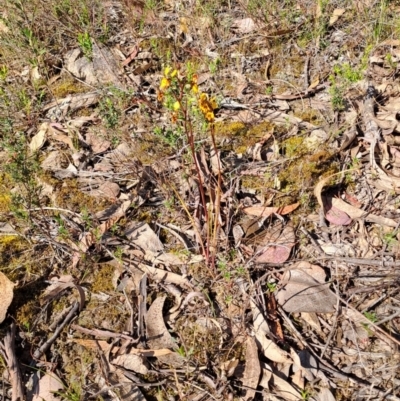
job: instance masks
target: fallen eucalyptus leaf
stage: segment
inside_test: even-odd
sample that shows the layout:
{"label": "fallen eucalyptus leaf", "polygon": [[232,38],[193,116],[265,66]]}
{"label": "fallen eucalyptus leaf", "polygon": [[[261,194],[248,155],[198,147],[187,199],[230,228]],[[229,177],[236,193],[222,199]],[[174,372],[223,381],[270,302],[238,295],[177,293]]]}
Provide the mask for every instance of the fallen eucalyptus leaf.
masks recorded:
{"label": "fallen eucalyptus leaf", "polygon": [[11,282],[7,277],[7,276],[0,272],[0,323],[2,323],[5,319],[8,308],[10,305],[13,299],[13,293],[14,283]]}
{"label": "fallen eucalyptus leaf", "polygon": [[303,312],[330,313],[334,312],[336,303],[336,296],[329,290],[329,284],[324,283],[325,273],[323,269],[318,266],[309,264],[308,262],[300,262],[292,270],[286,271],[282,279],[282,283],[287,283],[277,294],[277,300],[284,310],[291,313],[298,312]]}

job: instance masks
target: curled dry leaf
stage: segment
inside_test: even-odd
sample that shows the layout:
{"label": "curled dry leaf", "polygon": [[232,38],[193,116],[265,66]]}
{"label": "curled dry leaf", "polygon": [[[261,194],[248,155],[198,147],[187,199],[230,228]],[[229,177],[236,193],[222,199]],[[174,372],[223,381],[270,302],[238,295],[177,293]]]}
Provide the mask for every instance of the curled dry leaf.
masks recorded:
{"label": "curled dry leaf", "polygon": [[286,401],[298,401],[302,399],[301,394],[286,380],[285,380],[276,374],[274,372],[272,375],[271,383],[274,389],[274,393],[280,396]]}
{"label": "curled dry leaf", "polygon": [[34,390],[34,394],[32,400],[33,401],[57,401],[61,400],[61,397],[56,395],[55,393],[63,389],[63,385],[61,380],[57,376],[54,372],[49,373],[51,374],[46,374],[41,378],[37,384],[37,388]]}
{"label": "curled dry leaf", "polygon": [[158,252],[162,251],[164,247],[162,243],[158,237],[155,233],[147,223],[135,222],[131,222],[127,227],[125,231],[126,237],[134,244],[139,247],[143,250],[149,250],[153,252]]}
{"label": "curled dry leaf", "polygon": [[276,220],[275,224],[271,225],[262,241],[262,246],[259,247],[257,251],[259,255],[254,262],[258,263],[284,263],[289,257],[292,249],[295,244],[295,235],[292,222],[288,222],[285,226],[280,220]]}
{"label": "curled dry leaf", "polygon": [[299,203],[296,203],[291,205],[280,207],[271,207],[255,206],[244,208],[243,210],[246,214],[259,217],[268,217],[272,215],[274,213],[281,215],[285,215],[292,212],[293,211],[299,206]]}
{"label": "curled dry leaf", "polygon": [[274,362],[287,364],[292,363],[291,357],[287,352],[283,350],[271,340],[265,337],[265,335],[261,333],[256,333],[257,344],[260,349],[266,357],[270,360]]}
{"label": "curled dry leaf", "polygon": [[[347,214],[350,218],[354,219],[363,218],[368,222],[384,225],[392,227],[397,227],[396,221],[392,219],[379,216],[366,212],[358,208],[347,203],[341,199],[333,197],[330,198],[331,206]],[[340,173],[334,174],[324,178],[320,180],[317,184],[314,189],[314,193],[320,205],[325,211],[327,210],[322,193],[323,188],[329,181],[333,177],[337,175],[345,172],[344,170]],[[382,179],[383,175],[385,175],[387,179],[386,183],[389,184],[383,189],[395,189],[393,182],[390,182],[390,178],[387,177],[385,172],[380,168],[376,165],[375,167],[382,172],[380,183],[384,182]],[[400,177],[399,180],[398,178],[400,186]],[[330,206],[328,205],[328,211]]]}
{"label": "curled dry leaf", "polygon": [[111,384],[107,392],[112,396],[112,401],[146,401],[146,399],[139,388],[136,383],[132,382],[123,372],[122,369],[117,368],[115,371],[110,373],[108,377],[109,384]]}
{"label": "curled dry leaf", "polygon": [[330,16],[329,25],[330,26],[334,25],[337,20],[345,13],[346,9],[342,9],[336,8],[333,12],[331,18]]}
{"label": "curled dry leaf", "polygon": [[246,341],[246,352],[245,361],[246,363],[244,371],[242,380],[243,386],[246,390],[245,395],[240,398],[244,401],[249,401],[253,400],[256,393],[256,390],[259,382],[261,370],[260,363],[258,356],[258,349],[255,341],[252,337],[248,337]]}
{"label": "curled dry leaf", "polygon": [[328,210],[327,209],[325,216],[326,220],[335,225],[347,225],[351,224],[352,220],[346,213],[337,208],[333,206]]}
{"label": "curled dry leaf", "polygon": [[[163,308],[166,296],[156,298],[150,307],[145,318],[146,326],[147,344],[153,349],[176,349],[177,346],[165,325],[163,315]],[[181,366],[185,360],[181,356],[175,353],[168,354],[170,355],[159,356],[159,360],[164,363],[173,366]]]}
{"label": "curled dry leaf", "polygon": [[141,355],[133,354],[125,354],[123,355],[119,355],[112,359],[111,364],[118,365],[124,367],[124,368],[135,372],[144,375],[148,374],[148,370],[145,359]]}
{"label": "curled dry leaf", "polygon": [[120,192],[120,188],[118,184],[113,182],[108,181],[104,181],[98,188],[93,190],[89,192],[89,195],[101,198],[107,198],[115,200],[118,196]]}
{"label": "curled dry leaf", "polygon": [[0,323],[2,323],[5,319],[8,308],[10,305],[13,299],[13,293],[14,283],[11,282],[7,277],[7,276],[0,272]]}
{"label": "curled dry leaf", "polygon": [[332,393],[328,388],[324,387],[325,388],[321,388],[321,389],[317,396],[316,400],[319,401],[335,401],[336,399]]}
{"label": "curled dry leaf", "polygon": [[329,284],[324,283],[325,277],[325,273],[323,269],[316,265],[312,265],[307,262],[299,262],[292,270],[286,271],[282,279],[282,283],[287,283],[277,294],[277,300],[284,310],[291,313],[298,312],[309,312],[330,313],[334,312],[336,303],[336,296],[329,290]]}
{"label": "curled dry leaf", "polygon": [[106,151],[110,148],[111,144],[111,142],[105,139],[98,136],[94,131],[89,129],[86,135],[85,139],[87,144],[90,146],[93,153],[96,154],[102,153]]}
{"label": "curled dry leaf", "polygon": [[32,139],[29,146],[30,147],[30,151],[33,153],[41,149],[46,141],[47,137],[47,132],[49,125],[48,121],[42,124],[41,125],[38,132]]}
{"label": "curled dry leaf", "polygon": [[245,18],[241,19],[238,19],[234,21],[234,25],[238,30],[240,33],[245,34],[250,33],[256,29],[256,25],[253,19],[251,18]]}

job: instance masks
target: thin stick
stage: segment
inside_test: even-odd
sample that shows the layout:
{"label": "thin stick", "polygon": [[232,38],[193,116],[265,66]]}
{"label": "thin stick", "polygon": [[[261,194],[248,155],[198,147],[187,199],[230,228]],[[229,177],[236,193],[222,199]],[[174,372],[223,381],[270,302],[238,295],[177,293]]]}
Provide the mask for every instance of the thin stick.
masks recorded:
{"label": "thin stick", "polygon": [[10,376],[10,380],[12,389],[12,401],[22,401],[24,398],[24,393],[21,373],[18,362],[16,357],[15,348],[15,342],[16,326],[14,322],[10,325],[10,329],[4,338],[3,342],[0,343],[0,353],[4,359],[7,364]]}

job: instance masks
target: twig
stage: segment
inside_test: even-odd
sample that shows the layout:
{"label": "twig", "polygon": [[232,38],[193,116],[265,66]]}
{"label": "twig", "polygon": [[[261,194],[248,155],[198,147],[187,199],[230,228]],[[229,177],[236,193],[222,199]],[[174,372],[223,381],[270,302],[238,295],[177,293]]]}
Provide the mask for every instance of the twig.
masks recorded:
{"label": "twig", "polygon": [[[290,319],[280,306],[277,307],[281,315],[290,327],[300,343],[318,359],[321,368],[335,376],[337,378],[346,382],[350,381],[355,384],[360,385],[364,387],[371,387],[371,384],[368,382],[355,376],[351,376],[340,372],[332,366],[327,361],[323,361],[321,357],[314,351],[303,337],[301,333],[297,330]],[[400,400],[397,396],[386,395],[386,392],[374,386],[373,391],[377,392],[380,397],[385,396],[385,399],[392,401],[400,401]]]}
{"label": "twig", "polygon": [[10,329],[0,344],[0,353],[4,359],[7,364],[10,376],[10,380],[12,389],[12,401],[22,401],[24,398],[24,393],[21,373],[15,352],[15,341],[16,327],[15,323],[10,324]]}
{"label": "twig", "polygon": [[145,273],[141,279],[139,285],[139,294],[140,294],[138,298],[138,338],[141,340],[145,338],[144,322],[146,315],[147,311],[146,310],[147,288],[147,274]]}
{"label": "twig", "polygon": [[49,338],[40,348],[36,349],[36,350],[33,355],[33,358],[37,360],[38,359],[48,350],[60,334],[63,329],[72,319],[78,311],[80,306],[80,302],[75,302],[71,308],[70,312],[68,314],[63,322],[59,325],[55,331],[55,332],[52,337]]}
{"label": "twig", "polygon": [[120,338],[126,340],[127,340],[133,343],[137,343],[137,340],[133,339],[132,337],[122,333],[116,333],[104,330],[96,329],[88,329],[78,325],[74,324],[70,327],[74,330],[80,331],[81,332],[85,334],[92,335],[97,337],[114,338]]}

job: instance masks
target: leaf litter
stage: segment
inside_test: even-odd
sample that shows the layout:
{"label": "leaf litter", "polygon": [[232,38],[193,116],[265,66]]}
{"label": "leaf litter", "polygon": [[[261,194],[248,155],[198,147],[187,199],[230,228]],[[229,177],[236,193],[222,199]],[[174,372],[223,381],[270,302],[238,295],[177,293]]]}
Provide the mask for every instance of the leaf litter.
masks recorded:
{"label": "leaf litter", "polygon": [[[59,379],[52,383],[50,370],[40,380],[39,397],[61,399],[53,391],[72,391],[70,383],[81,376],[81,399],[166,399],[219,399],[268,400],[397,398],[398,296],[399,215],[397,210],[400,183],[397,67],[400,43],[389,35],[373,46],[358,48],[351,38],[361,34],[358,28],[364,4],[348,6],[293,4],[293,19],[277,18],[285,10],[283,5],[266,17],[243,3],[215,4],[214,14],[188,17],[181,2],[160,4],[161,12],[155,12],[142,3],[116,2],[104,4],[99,25],[76,43],[68,39],[58,60],[48,60],[47,83],[53,90],[38,103],[39,91],[33,95],[34,111],[20,91],[27,142],[27,158],[42,166],[23,182],[9,183],[6,175],[0,183],[19,202],[3,207],[9,200],[0,198],[3,225],[13,229],[0,238],[5,269],[1,320],[16,319],[20,329],[14,346],[4,337],[0,349],[6,364],[14,394],[32,371],[21,378],[16,365],[44,364],[58,355]],[[197,136],[193,144],[176,130],[163,106],[160,81],[171,85],[173,67],[180,80],[190,76],[192,86],[205,95],[212,111],[214,137],[205,136],[200,126],[192,127]],[[6,266],[22,253],[13,245],[24,239],[39,262],[42,257],[51,262],[31,275],[16,274],[15,285],[5,276],[22,269]],[[44,76],[40,68],[24,68],[16,63],[4,81],[5,93],[20,81],[36,90]],[[36,353],[37,361],[22,355],[17,364],[11,363],[25,340]],[[0,18],[0,40],[7,40],[14,32],[7,27],[11,13]],[[15,149],[6,156],[11,166],[17,159],[15,136],[1,147]],[[41,280],[32,297],[24,295],[24,284],[35,284],[34,276]],[[66,76],[86,89],[77,88],[60,86]],[[314,32],[310,42],[304,44],[303,29]],[[186,5],[189,13],[200,13],[195,3]],[[24,34],[32,47],[36,40],[28,30]],[[38,301],[47,314],[35,314]],[[96,36],[105,25],[110,36]],[[131,28],[129,15],[142,29]],[[182,104],[173,104],[176,114]]]}

